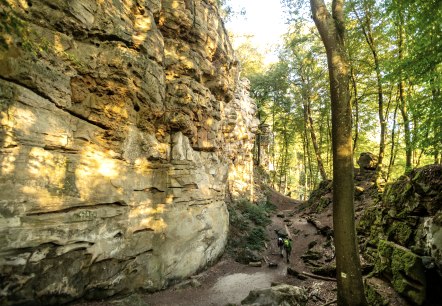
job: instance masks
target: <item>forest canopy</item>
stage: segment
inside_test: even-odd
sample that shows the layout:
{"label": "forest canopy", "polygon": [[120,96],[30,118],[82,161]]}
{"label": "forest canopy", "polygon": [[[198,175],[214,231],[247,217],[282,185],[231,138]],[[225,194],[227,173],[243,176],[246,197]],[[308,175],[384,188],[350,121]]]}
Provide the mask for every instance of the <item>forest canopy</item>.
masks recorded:
{"label": "forest canopy", "polygon": [[[362,152],[372,152],[381,162],[377,170],[382,181],[389,181],[416,167],[441,162],[442,146],[442,100],[441,96],[442,48],[441,34],[442,2],[435,0],[388,0],[384,1],[368,0],[346,0],[346,50],[350,65],[350,87],[352,114],[353,155],[356,162]],[[332,170],[331,133],[331,114],[326,55],[321,40],[312,20],[308,1],[282,0],[289,28],[279,49],[279,61],[263,68],[263,58],[255,48],[246,42],[237,48],[237,55],[242,61],[243,75],[251,80],[251,93],[258,105],[261,123],[255,153],[255,162],[270,171],[272,185],[281,192],[296,191],[295,197],[304,198],[323,180],[331,177]]]}

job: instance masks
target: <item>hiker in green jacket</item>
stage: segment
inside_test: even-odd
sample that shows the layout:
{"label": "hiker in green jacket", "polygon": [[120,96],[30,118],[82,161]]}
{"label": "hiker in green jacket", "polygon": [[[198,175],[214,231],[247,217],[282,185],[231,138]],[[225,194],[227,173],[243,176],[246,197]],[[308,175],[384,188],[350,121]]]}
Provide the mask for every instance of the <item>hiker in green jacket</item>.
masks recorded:
{"label": "hiker in green jacket", "polygon": [[286,252],[286,258],[288,264],[289,262],[289,260],[292,248],[292,242],[290,238],[285,238],[284,241],[284,248]]}

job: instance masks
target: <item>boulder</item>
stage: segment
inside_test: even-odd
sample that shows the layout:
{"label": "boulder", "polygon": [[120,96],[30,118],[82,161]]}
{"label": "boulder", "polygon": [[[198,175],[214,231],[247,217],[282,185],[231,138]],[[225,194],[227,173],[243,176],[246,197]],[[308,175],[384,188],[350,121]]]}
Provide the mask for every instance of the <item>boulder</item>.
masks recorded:
{"label": "boulder", "polygon": [[248,295],[241,303],[243,305],[249,305],[272,306],[302,306],[307,304],[307,293],[305,289],[298,287],[285,284],[281,284],[273,287],[263,289],[253,290]]}
{"label": "boulder", "polygon": [[357,162],[361,169],[368,170],[375,170],[377,166],[378,162],[378,157],[373,154],[369,152],[365,152],[361,153],[359,158]]}

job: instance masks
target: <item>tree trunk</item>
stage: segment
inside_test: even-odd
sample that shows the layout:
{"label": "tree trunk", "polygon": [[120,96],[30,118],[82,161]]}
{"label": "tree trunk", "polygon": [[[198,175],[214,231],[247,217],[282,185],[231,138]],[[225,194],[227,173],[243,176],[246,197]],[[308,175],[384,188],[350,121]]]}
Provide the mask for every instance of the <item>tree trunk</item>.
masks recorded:
{"label": "tree trunk", "polygon": [[[399,89],[400,109],[403,119],[404,129],[404,133],[406,149],[406,162],[405,171],[407,172],[412,169],[412,154],[411,137],[410,120],[408,114],[405,96],[404,87],[404,83],[402,73],[400,81],[398,85]],[[399,19],[398,48],[399,56],[399,60],[402,61],[404,57],[404,32],[403,25],[404,23],[402,14],[400,14]]]}
{"label": "tree trunk", "polygon": [[349,94],[349,75],[350,71],[344,44],[344,0],[332,0],[332,16],[328,11],[323,0],[310,0],[312,15],[326,49],[329,72],[332,109],[332,133],[333,155],[333,222],[336,253],[336,259],[338,294],[338,306],[351,306],[368,305],[365,297],[360,264],[358,247],[355,227],[353,198],[354,194],[353,165],[351,109]]}
{"label": "tree trunk", "polygon": [[[256,151],[255,164],[259,167],[261,163],[261,143],[262,127],[262,123],[260,123],[259,129],[259,130],[256,136]],[[262,122],[261,121],[261,113],[258,109],[257,115],[259,122]]]}
{"label": "tree trunk", "polygon": [[317,162],[319,171],[321,175],[322,180],[327,180],[327,176],[324,167],[317,140],[316,135],[314,128],[314,124],[313,119],[311,115],[310,98],[308,93],[304,93],[303,98],[304,118],[307,128],[310,132],[312,143],[314,149]]}
{"label": "tree trunk", "polygon": [[354,117],[354,127],[355,131],[354,134],[353,147],[353,151],[357,150],[356,149],[359,136],[359,108],[358,93],[356,79],[354,73],[353,68],[351,68],[351,78],[354,96],[353,105],[355,106]]}
{"label": "tree trunk", "polygon": [[[313,176],[312,163],[311,158],[310,147],[310,143],[307,128],[307,122],[305,122],[304,127],[305,144],[306,148],[307,159],[308,171],[308,176],[306,171],[306,181],[308,185],[308,191],[310,191],[314,188],[312,188]],[[308,178],[308,182],[307,180]]]}
{"label": "tree trunk", "polygon": [[381,75],[380,66],[377,49],[375,43],[373,36],[371,25],[371,21],[369,17],[368,7],[365,12],[364,20],[361,19],[356,9],[353,10],[358,19],[362,29],[363,34],[372,54],[374,62],[374,67],[376,75],[377,86],[378,100],[378,112],[380,127],[380,137],[378,159],[378,164],[376,169],[377,177],[381,175],[383,159],[385,154],[385,141],[386,125],[386,121],[384,117],[384,111],[383,92]]}
{"label": "tree trunk", "polygon": [[402,115],[404,127],[404,132],[406,151],[406,161],[405,170],[406,172],[412,169],[412,154],[411,137],[410,120],[408,114],[407,108],[404,91],[404,82],[400,80],[399,87],[400,110]]}
{"label": "tree trunk", "polygon": [[393,125],[391,135],[391,150],[389,163],[388,168],[386,181],[387,179],[387,182],[391,174],[392,166],[394,165],[394,161],[395,143],[396,123],[396,122],[398,106],[396,105],[393,118]]}
{"label": "tree trunk", "polygon": [[303,195],[305,199],[306,198],[307,190],[308,192],[307,175],[307,170],[308,172],[307,165],[307,141],[306,139],[307,137],[305,129],[304,128],[303,139],[303,156],[304,174],[304,179],[303,183],[304,187]]}

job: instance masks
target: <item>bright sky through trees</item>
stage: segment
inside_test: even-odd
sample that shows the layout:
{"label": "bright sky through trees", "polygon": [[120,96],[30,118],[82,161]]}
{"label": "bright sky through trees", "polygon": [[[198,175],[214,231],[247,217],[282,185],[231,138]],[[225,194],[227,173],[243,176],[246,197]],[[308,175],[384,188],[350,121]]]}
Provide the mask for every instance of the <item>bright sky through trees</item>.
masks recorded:
{"label": "bright sky through trees", "polygon": [[242,42],[246,35],[253,35],[252,42],[265,56],[266,62],[277,61],[276,50],[276,45],[281,42],[280,36],[285,33],[287,28],[280,0],[268,0],[264,1],[260,0],[234,0],[230,4],[236,13],[244,9],[245,11],[245,16],[238,14],[232,17],[230,21],[226,25],[229,31],[234,34],[235,38],[234,43],[236,45]]}

